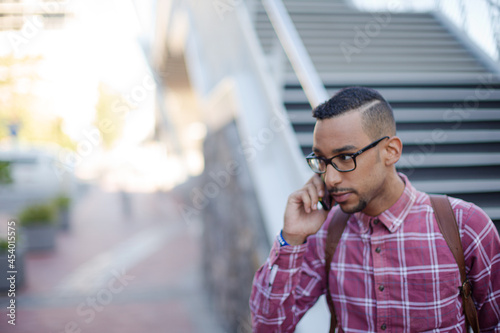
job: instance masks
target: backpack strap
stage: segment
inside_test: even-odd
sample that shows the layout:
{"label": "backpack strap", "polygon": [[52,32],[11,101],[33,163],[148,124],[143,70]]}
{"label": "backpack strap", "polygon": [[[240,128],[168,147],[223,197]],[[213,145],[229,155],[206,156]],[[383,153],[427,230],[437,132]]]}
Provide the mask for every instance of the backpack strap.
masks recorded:
{"label": "backpack strap", "polygon": [[338,208],[333,217],[328,227],[326,242],[325,247],[325,263],[326,294],[326,298],[331,314],[331,320],[330,331],[331,333],[335,332],[335,328],[337,327],[337,318],[336,318],[334,305],[330,290],[329,280],[329,276],[331,265],[332,259],[340,239],[349,219],[350,215],[345,213],[339,208]]}
{"label": "backpack strap", "polygon": [[467,325],[471,327],[475,333],[479,333],[479,327],[476,308],[472,299],[472,289],[471,284],[466,275],[464,254],[457,222],[450,203],[446,195],[430,195],[431,204],[435,213],[435,217],[440,230],[456,261],[459,268],[461,279],[460,293],[462,297],[463,304]]}

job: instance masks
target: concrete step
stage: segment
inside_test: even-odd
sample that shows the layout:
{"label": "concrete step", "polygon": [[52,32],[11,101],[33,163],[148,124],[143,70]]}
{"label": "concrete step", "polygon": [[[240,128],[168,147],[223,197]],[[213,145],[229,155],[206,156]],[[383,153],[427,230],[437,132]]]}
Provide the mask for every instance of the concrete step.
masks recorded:
{"label": "concrete step", "polygon": [[[348,73],[330,72],[325,72],[319,73],[320,77],[326,86],[330,86],[343,87],[351,85],[359,85],[372,86],[389,85],[393,86],[398,84],[403,86],[416,85],[449,85],[476,84],[478,88],[482,88],[482,80],[488,85],[498,81],[489,79],[491,74],[484,69],[474,72],[453,72],[431,71],[412,72],[407,69],[396,72],[386,72],[374,66],[370,72],[359,73],[353,72]],[[299,85],[296,74],[292,72],[287,72],[283,77],[284,84],[295,86]]]}
{"label": "concrete step", "polygon": [[[369,56],[350,56],[346,57],[341,55],[325,57],[321,57],[312,56],[311,59],[317,68],[334,69],[340,67],[347,69],[351,67],[359,68],[361,65],[364,68],[372,68],[379,65],[388,66],[391,68],[422,68],[459,69],[462,71],[476,71],[484,68],[481,64],[470,58],[462,59],[454,59],[445,63],[439,58],[411,58],[405,59],[402,57],[394,57],[388,54],[387,56],[375,59]],[[290,68],[292,66],[287,64]]]}
{"label": "concrete step", "polygon": [[477,143],[483,143],[500,142],[500,130],[443,130],[437,129],[433,131],[404,131],[398,134],[399,136],[404,143],[417,144],[431,140],[436,144],[454,144]]}
{"label": "concrete step", "polygon": [[[409,64],[406,67],[403,63],[399,66],[393,65],[393,66],[374,63],[372,64],[361,64],[358,66],[354,61],[349,64],[343,65],[339,63],[337,66],[326,65],[322,66],[321,64],[316,67],[319,72],[326,73],[331,73],[346,74],[351,73],[355,74],[372,73],[378,73],[397,74],[402,72],[400,71],[406,71],[412,73],[427,73],[432,72],[436,75],[460,72],[467,73],[475,73],[486,70],[482,67],[478,66],[471,67],[451,66],[442,66],[438,64],[424,66],[420,66]],[[286,73],[292,73],[291,67]]]}
{"label": "concrete step", "polygon": [[[463,49],[460,45],[455,43],[451,44],[444,44],[440,47],[428,46],[420,44],[418,45],[408,45],[404,48],[390,47],[380,44],[371,44],[364,48],[359,48],[360,52],[356,53],[356,57],[369,56],[373,58],[377,56],[396,56],[405,57],[417,55],[436,55],[445,58],[451,58],[462,55],[473,59],[467,51]],[[308,54],[312,56],[319,55],[325,55],[329,56],[344,55],[351,50],[347,47],[341,48],[340,42],[336,41],[331,41],[325,44],[307,45]],[[261,42],[264,51],[268,53],[279,44],[277,38],[269,38]],[[348,43],[351,47],[355,47],[356,45],[352,38]]]}
{"label": "concrete step", "polygon": [[[444,32],[446,31],[440,23],[436,21],[424,24],[416,22],[405,22],[405,24],[393,24],[392,20],[385,25],[383,20],[379,22],[383,31],[406,32],[413,32],[417,30],[424,32]],[[343,22],[336,20],[330,20],[328,21],[322,21],[320,25],[319,23],[314,21],[311,22],[305,21],[296,22],[295,26],[300,31],[305,30],[329,31],[333,32],[352,31],[354,25],[352,21]],[[266,13],[259,13],[263,16],[256,21],[256,29],[258,33],[275,31],[274,30],[271,23],[268,19]],[[358,26],[362,31],[365,29],[365,25]],[[371,20],[367,20],[365,23],[370,23],[373,19],[373,16]]]}
{"label": "concrete step", "polygon": [[[462,113],[447,109],[420,109],[418,108],[394,109],[394,115],[397,123],[428,123],[452,121],[456,121],[458,115],[461,122],[500,121],[500,104],[498,109],[479,109],[472,112],[462,112]],[[301,110],[288,111],[288,116],[293,124],[313,125],[315,123],[316,119],[312,117],[311,109],[305,109]]]}
{"label": "concrete step", "polygon": [[[500,142],[500,130],[441,130],[437,129],[433,131],[416,130],[402,131],[397,134],[400,137],[404,144],[409,144],[416,145],[429,142],[440,145],[451,144],[487,143]],[[300,146],[311,146],[313,141],[313,133],[309,132],[305,133],[296,133]]]}
{"label": "concrete step", "polygon": [[[407,39],[402,36],[401,38],[383,38],[382,34],[374,38],[369,39],[369,43],[364,47],[358,47],[354,38],[354,34],[350,35],[344,35],[338,38],[329,37],[321,38],[315,38],[303,39],[303,43],[308,49],[311,47],[321,47],[325,45],[339,45],[343,42],[353,47],[355,46],[361,49],[366,49],[372,47],[378,47],[385,46],[390,49],[404,46],[407,47],[421,46],[430,50],[434,47],[439,47],[443,46],[446,47],[452,46],[459,47],[460,45],[456,40],[447,38],[431,39],[424,38],[414,39]],[[262,45],[270,44],[275,40],[275,36],[262,36],[261,41]],[[300,30],[298,35],[301,35]]]}
{"label": "concrete step", "polygon": [[500,207],[483,207],[483,209],[488,216],[493,220],[500,220]]}
{"label": "concrete step", "polygon": [[[364,12],[345,10],[338,8],[334,9],[325,7],[311,10],[301,9],[288,9],[289,14],[295,24],[307,23],[312,24],[318,24],[335,22],[353,24],[365,24],[371,21],[380,22],[382,23],[387,22],[394,25],[417,24],[425,25],[430,24],[436,25],[436,18],[431,14],[409,13],[385,13],[375,14]],[[270,22],[266,12],[262,9],[257,11],[255,17],[255,21],[258,25],[263,22]]]}
{"label": "concrete step", "polygon": [[[439,80],[441,74],[465,73],[464,74],[470,73],[472,74],[479,73],[485,73],[486,69],[478,66],[471,67],[451,66],[440,66],[440,64],[418,65],[408,64],[406,67],[405,64],[395,65],[377,63],[369,64],[361,64],[357,65],[353,60],[351,63],[341,64],[341,63],[330,65],[331,64],[317,66],[317,70],[326,75],[330,75],[336,72],[339,76],[343,75],[347,75],[350,73],[358,75],[367,74],[376,74],[383,73],[387,75],[398,75],[403,71],[409,73],[422,73],[426,74],[434,72],[434,76]],[[286,73],[292,73],[291,67],[287,69]]]}
{"label": "concrete step", "polygon": [[[427,64],[432,63],[443,64],[443,58],[449,56],[449,61],[445,62],[455,65],[459,64],[466,66],[482,66],[477,60],[465,54],[459,54],[449,55],[426,53],[404,55],[388,53],[382,54],[378,54],[376,59],[374,54],[370,52],[362,52],[352,56],[352,62],[357,64],[366,63],[376,63],[421,64]],[[348,58],[341,52],[334,53],[315,53],[310,55],[312,62],[322,64],[331,64],[341,62],[346,64]]]}
{"label": "concrete step", "polygon": [[[452,58],[461,56],[471,58],[470,54],[468,52],[458,45],[447,47],[444,46],[440,48],[428,47],[400,48],[392,48],[389,50],[385,47],[371,45],[358,54],[359,58],[366,55],[372,57],[376,55],[383,56],[402,56],[406,57],[417,56],[435,56]],[[339,54],[344,55],[344,53],[340,47],[340,45],[330,43],[326,45],[311,46],[307,49],[311,56],[320,55],[332,55],[334,56]],[[269,44],[270,47],[273,44]]]}
{"label": "concrete step", "polygon": [[[427,88],[413,89],[383,88],[377,89],[388,102],[410,102],[417,101],[440,102],[453,102],[462,103],[468,100],[471,104],[478,100],[475,94],[476,87],[468,89],[464,88]],[[283,97],[286,103],[294,103],[307,101],[306,95],[302,89],[285,89]],[[491,91],[483,90],[481,96],[481,101],[498,101],[500,107],[500,89]],[[338,90],[336,89],[328,89],[328,94],[331,96]]]}
{"label": "concrete step", "polygon": [[403,168],[407,168],[411,167],[415,168],[456,167],[492,166],[500,166],[500,153],[423,153],[413,153],[407,154],[403,153],[402,157],[397,164],[398,167]]}
{"label": "concrete step", "polygon": [[[441,54],[432,54],[426,53],[413,55],[409,54],[404,56],[388,53],[375,59],[373,54],[366,52],[362,52],[358,55],[354,55],[353,60],[356,64],[365,63],[393,63],[406,64],[410,63],[417,64],[427,64],[432,63],[443,64],[443,58],[446,57]],[[311,54],[311,59],[314,63],[325,64],[329,64],[340,61],[344,63],[346,62],[346,57],[341,51],[336,54],[326,53],[319,53]],[[465,54],[456,54],[452,57],[450,57],[446,64],[469,66],[481,66],[477,60]]]}
{"label": "concrete step", "polygon": [[412,181],[412,183],[418,190],[429,193],[446,193],[451,195],[455,193],[492,193],[500,191],[500,180],[490,179],[464,179],[442,180],[434,179],[436,180]]}
{"label": "concrete step", "polygon": [[447,122],[460,120],[462,122],[496,121],[500,121],[500,105],[495,109],[478,109],[467,112],[457,108],[457,110],[449,109],[444,110],[442,109],[398,109],[394,110],[396,122],[401,123],[432,122],[436,122],[443,121]]}
{"label": "concrete step", "polygon": [[[408,27],[404,30],[399,30],[394,28],[394,30],[387,30],[384,28],[379,28],[377,33],[375,29],[372,36],[369,30],[367,36],[368,37],[380,39],[381,38],[408,39],[413,38],[444,39],[450,39],[450,34],[444,30],[422,30],[414,28],[410,30]],[[339,27],[332,27],[330,30],[325,27],[312,27],[310,28],[298,27],[300,36],[305,39],[313,38],[320,39],[344,39],[350,36],[356,36],[362,32],[366,31],[362,29],[360,30],[356,29],[352,26],[345,25],[343,28]],[[270,28],[263,31],[259,31],[258,33],[261,38],[272,37],[277,36],[271,26]]]}

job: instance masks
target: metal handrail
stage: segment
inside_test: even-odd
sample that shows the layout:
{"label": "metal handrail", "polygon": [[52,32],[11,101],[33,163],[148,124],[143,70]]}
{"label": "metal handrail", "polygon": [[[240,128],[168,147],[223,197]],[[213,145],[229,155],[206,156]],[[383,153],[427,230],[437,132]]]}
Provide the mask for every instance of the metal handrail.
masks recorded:
{"label": "metal handrail", "polygon": [[500,61],[500,6],[500,1],[496,0],[497,1],[491,0],[486,0],[488,7],[489,5],[490,19],[491,21],[494,38],[496,44],[497,56],[497,60]]}
{"label": "metal handrail", "polygon": [[281,0],[262,0],[263,5],[281,44],[296,74],[310,104],[313,108],[329,99],[329,95],[298,33],[286,8]]}

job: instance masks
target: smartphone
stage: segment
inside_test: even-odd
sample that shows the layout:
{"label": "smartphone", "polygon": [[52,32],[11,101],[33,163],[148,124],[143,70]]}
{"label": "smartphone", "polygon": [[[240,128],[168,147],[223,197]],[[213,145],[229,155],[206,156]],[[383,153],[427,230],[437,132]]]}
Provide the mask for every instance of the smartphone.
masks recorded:
{"label": "smartphone", "polygon": [[332,198],[326,187],[326,185],[324,181],[324,176],[322,173],[321,177],[323,181],[324,187],[325,196],[319,198],[319,201],[324,210],[329,211],[332,207]]}
{"label": "smartphone", "polygon": [[332,200],[331,196],[327,191],[327,193],[324,197],[320,197],[319,200],[319,201],[324,210],[328,211],[331,209],[332,205]]}

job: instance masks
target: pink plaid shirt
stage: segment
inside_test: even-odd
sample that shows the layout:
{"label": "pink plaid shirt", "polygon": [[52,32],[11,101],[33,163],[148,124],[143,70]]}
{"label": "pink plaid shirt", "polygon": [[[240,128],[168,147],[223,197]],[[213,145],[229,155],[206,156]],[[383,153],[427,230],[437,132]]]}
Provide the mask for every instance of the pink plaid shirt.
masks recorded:
{"label": "pink plaid shirt", "polygon": [[[461,298],[459,294],[460,276],[457,264],[437,225],[428,195],[415,190],[407,178],[401,174],[406,183],[405,192],[392,207],[375,218],[358,212],[352,215],[342,236],[332,261],[330,277],[331,291],[339,324],[344,332],[465,332],[465,324]],[[327,227],[334,213],[334,208],[318,233],[309,237],[304,245],[281,247],[275,240],[268,260],[255,274],[250,304],[254,332],[293,332],[300,319],[325,291],[324,255]],[[467,275],[472,284],[474,301],[478,310],[479,322],[482,331],[500,332],[500,240],[497,231],[489,217],[477,206],[451,197],[451,203],[458,222],[465,256]]]}

